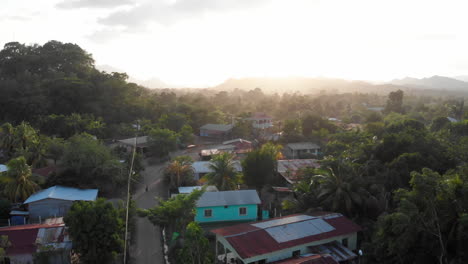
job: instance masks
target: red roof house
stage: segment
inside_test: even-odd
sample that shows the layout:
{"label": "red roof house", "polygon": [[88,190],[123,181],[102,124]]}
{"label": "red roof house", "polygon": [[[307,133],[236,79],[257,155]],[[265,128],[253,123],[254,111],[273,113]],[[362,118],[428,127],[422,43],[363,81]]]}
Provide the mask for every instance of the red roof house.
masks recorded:
{"label": "red roof house", "polygon": [[62,218],[56,218],[52,221],[48,221],[42,224],[32,224],[4,227],[0,228],[0,236],[7,236],[10,243],[10,246],[6,248],[6,254],[13,263],[33,263],[33,255],[40,250],[40,246],[43,245],[53,246],[53,248],[58,248],[70,250],[71,248],[71,242],[69,238]]}
{"label": "red roof house", "polygon": [[[326,213],[315,216],[303,214],[291,215],[258,222],[241,224],[213,230],[211,230],[216,236],[216,240],[222,244],[224,248],[244,263],[249,263],[257,261],[265,261],[265,263],[269,263],[282,260],[289,258],[311,253],[318,254],[325,254],[330,253],[335,260],[339,261],[352,259],[357,256],[351,251],[356,249],[357,232],[361,230],[361,228],[343,215],[336,213]],[[333,255],[333,253],[337,251],[342,253]],[[318,248],[315,246],[323,246]]]}

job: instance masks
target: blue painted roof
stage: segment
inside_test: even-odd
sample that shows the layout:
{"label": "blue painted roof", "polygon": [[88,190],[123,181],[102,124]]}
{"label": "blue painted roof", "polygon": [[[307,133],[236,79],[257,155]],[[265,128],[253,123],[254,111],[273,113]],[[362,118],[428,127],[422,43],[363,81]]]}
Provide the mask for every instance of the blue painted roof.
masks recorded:
{"label": "blue painted roof", "polygon": [[29,197],[23,204],[26,204],[46,199],[53,199],[75,201],[79,200],[84,201],[93,201],[97,199],[98,189],[81,189],[69,187],[58,186],[54,186],[47,189],[37,192]]}
{"label": "blue painted roof", "polygon": [[179,194],[188,194],[194,191],[195,190],[201,190],[202,188],[202,186],[185,186],[183,187],[178,187]]}

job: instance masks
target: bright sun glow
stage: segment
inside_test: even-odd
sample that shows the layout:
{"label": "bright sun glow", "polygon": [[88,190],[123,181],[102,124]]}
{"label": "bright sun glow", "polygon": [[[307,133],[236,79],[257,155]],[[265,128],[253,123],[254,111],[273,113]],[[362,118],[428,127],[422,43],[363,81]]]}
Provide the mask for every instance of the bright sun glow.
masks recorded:
{"label": "bright sun glow", "polygon": [[[352,79],[385,80],[407,76],[422,77],[436,74],[454,76],[468,73],[468,55],[465,51],[468,41],[465,27],[468,23],[468,18],[464,13],[468,5],[463,1],[411,1],[395,0],[391,1],[361,0],[293,0],[289,1],[259,0],[259,4],[240,8],[212,9],[206,8],[194,15],[188,12],[169,18],[162,22],[158,20],[158,9],[146,11],[142,8],[142,17],[146,15],[146,21],[137,27],[122,25],[111,26],[98,22],[117,12],[124,12],[149,3],[142,1],[130,6],[99,9],[82,8],[66,10],[57,10],[57,1],[43,1],[32,6],[28,3],[21,7],[14,1],[7,1],[6,8],[0,14],[3,18],[0,30],[0,44],[13,40],[28,43],[37,42],[41,44],[51,39],[76,43],[92,53],[98,65],[110,65],[140,79],[159,78],[167,83],[192,86],[214,85],[228,78],[274,76],[322,76]],[[174,5],[178,1],[161,1],[165,5]],[[14,18],[8,10],[19,15]],[[19,14],[24,14],[23,20]]]}

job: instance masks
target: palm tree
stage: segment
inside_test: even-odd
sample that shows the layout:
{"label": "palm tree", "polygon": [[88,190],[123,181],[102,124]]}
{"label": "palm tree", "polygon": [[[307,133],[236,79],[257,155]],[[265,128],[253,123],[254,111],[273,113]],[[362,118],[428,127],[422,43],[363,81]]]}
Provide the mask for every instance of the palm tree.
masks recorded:
{"label": "palm tree", "polygon": [[4,191],[7,196],[10,200],[14,202],[23,201],[27,199],[28,197],[39,189],[39,187],[31,178],[32,173],[30,166],[28,166],[24,157],[20,156],[20,157],[10,160],[7,164],[8,169],[7,174],[7,183]]}
{"label": "palm tree", "polygon": [[15,142],[15,128],[9,123],[4,123],[0,128],[0,148],[4,151],[7,156],[11,156]]}
{"label": "palm tree", "polygon": [[[311,183],[318,187],[317,188],[317,197],[321,202],[325,206],[331,210],[344,212],[350,216],[356,214],[356,209],[364,204],[367,192],[363,186],[360,175],[351,167],[345,168],[340,164],[338,164],[337,168],[328,167],[327,169],[322,170],[323,174],[315,175],[312,179]],[[313,181],[318,181],[317,185]]]}
{"label": "palm tree", "polygon": [[221,153],[223,154],[216,155],[211,162],[209,168],[213,171],[204,176],[210,184],[214,185],[220,190],[230,190],[235,189],[236,179],[237,173],[233,165],[233,156],[229,153]]}
{"label": "palm tree", "polygon": [[172,186],[176,188],[185,184],[190,180],[188,180],[193,174],[193,169],[191,165],[191,161],[182,157],[177,157],[179,158],[174,159],[168,166],[165,171],[167,176],[169,179]]}

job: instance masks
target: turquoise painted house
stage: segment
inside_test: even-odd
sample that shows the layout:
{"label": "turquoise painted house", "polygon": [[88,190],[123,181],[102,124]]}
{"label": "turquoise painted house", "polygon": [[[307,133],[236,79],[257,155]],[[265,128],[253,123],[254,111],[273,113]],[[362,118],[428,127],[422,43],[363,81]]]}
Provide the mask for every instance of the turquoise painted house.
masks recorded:
{"label": "turquoise painted house", "polygon": [[258,206],[261,202],[256,190],[237,190],[233,191],[205,192],[197,202],[195,221],[199,223],[208,223],[242,221],[256,221],[258,216]]}

